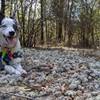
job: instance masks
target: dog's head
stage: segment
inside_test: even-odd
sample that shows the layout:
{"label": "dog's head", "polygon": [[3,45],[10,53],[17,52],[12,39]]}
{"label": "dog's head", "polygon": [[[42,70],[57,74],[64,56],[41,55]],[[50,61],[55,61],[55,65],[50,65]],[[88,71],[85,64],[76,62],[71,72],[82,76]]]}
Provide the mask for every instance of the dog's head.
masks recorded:
{"label": "dog's head", "polygon": [[9,47],[14,47],[16,45],[18,36],[17,27],[17,21],[16,23],[15,19],[8,17],[1,16],[0,19],[0,45],[6,47],[4,46]]}

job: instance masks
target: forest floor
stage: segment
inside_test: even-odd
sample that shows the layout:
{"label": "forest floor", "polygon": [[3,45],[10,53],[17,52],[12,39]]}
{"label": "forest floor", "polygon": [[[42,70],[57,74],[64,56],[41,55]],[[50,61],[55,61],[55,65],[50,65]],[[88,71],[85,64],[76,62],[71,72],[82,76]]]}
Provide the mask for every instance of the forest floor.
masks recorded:
{"label": "forest floor", "polygon": [[10,75],[5,73],[5,71],[0,72],[0,100],[100,100],[100,52],[95,52],[94,50],[76,49],[60,49],[56,48],[55,50],[54,48],[48,49],[29,49],[25,48],[24,51],[24,58],[22,62],[23,67],[27,70],[28,73],[26,77],[19,77],[15,75]]}

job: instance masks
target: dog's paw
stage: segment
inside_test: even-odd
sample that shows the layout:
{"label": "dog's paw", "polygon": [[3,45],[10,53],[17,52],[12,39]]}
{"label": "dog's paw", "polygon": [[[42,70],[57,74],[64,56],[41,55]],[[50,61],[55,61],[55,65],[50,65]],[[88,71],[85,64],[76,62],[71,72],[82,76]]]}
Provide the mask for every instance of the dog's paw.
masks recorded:
{"label": "dog's paw", "polygon": [[16,70],[15,73],[17,75],[21,76],[22,73],[20,71]]}
{"label": "dog's paw", "polygon": [[13,59],[12,63],[13,61],[13,64],[17,64],[21,62],[23,60],[20,58],[17,58]]}
{"label": "dog's paw", "polygon": [[22,73],[26,75],[27,73],[23,68],[21,72]]}
{"label": "dog's paw", "polygon": [[15,64],[14,67],[16,70],[20,71],[21,74],[27,74],[27,72],[22,68],[21,64]]}

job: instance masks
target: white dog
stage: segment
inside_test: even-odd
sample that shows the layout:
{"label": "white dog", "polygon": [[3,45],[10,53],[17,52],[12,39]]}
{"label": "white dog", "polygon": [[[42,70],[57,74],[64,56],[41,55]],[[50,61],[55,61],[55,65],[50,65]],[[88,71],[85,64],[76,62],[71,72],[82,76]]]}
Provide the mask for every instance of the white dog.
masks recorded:
{"label": "white dog", "polygon": [[[17,23],[14,19],[9,17],[5,17],[1,15],[0,16],[0,50],[1,50],[6,47],[7,49],[8,47],[10,51],[14,53],[15,52],[20,52],[21,48],[20,44],[18,30],[17,32],[18,27]],[[11,62],[11,64],[6,64],[4,65],[4,69],[10,74],[14,74],[18,75],[27,74],[27,73],[22,67],[20,63],[21,61],[21,57],[18,57],[14,58]],[[0,67],[2,67],[1,65]]]}

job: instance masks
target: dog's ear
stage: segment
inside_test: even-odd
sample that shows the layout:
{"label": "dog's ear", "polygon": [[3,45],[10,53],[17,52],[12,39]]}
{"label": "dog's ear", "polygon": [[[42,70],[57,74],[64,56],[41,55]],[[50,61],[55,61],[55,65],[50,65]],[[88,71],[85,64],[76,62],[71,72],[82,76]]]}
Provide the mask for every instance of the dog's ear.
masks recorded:
{"label": "dog's ear", "polygon": [[15,18],[16,17],[10,16],[10,18],[14,20],[16,28],[14,29],[19,30],[20,26],[18,22]]}
{"label": "dog's ear", "polygon": [[5,16],[4,14],[0,12],[0,26],[1,24],[1,23],[3,19]]}
{"label": "dog's ear", "polygon": [[16,19],[12,16],[10,16],[11,19]]}
{"label": "dog's ear", "polygon": [[15,18],[12,16],[9,17],[15,21],[15,24],[17,22]]}

